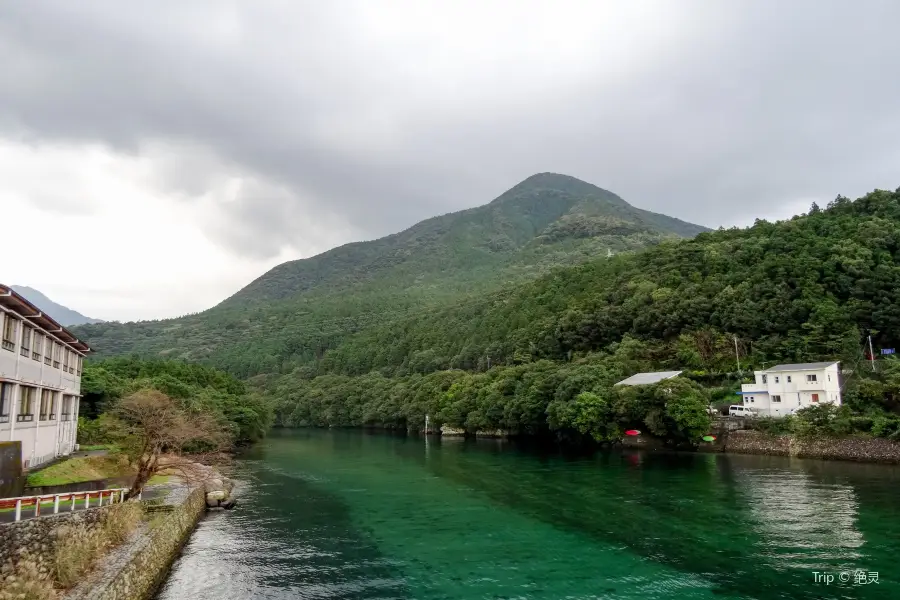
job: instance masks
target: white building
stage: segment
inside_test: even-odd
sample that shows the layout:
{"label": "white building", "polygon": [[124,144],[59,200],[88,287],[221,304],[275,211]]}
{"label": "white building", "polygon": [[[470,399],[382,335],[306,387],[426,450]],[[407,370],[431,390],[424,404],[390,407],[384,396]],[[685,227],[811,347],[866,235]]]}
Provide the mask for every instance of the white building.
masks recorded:
{"label": "white building", "polygon": [[653,384],[676,377],[682,373],[682,371],[667,371],[665,372],[657,372],[637,373],[615,384],[616,385],[628,385],[628,386]]}
{"label": "white building", "polygon": [[0,441],[20,441],[22,446],[23,467],[31,468],[73,451],[76,439],[83,357],[91,351],[89,347],[30,302],[7,286],[0,284],[0,399]]}
{"label": "white building", "polygon": [[743,398],[743,405],[751,408],[761,415],[768,416],[784,416],[792,413],[799,409],[825,402],[841,405],[841,394],[839,362],[822,362],[820,363],[790,364],[778,365],[769,369],[754,372],[755,382],[751,384],[743,384],[740,394]]}

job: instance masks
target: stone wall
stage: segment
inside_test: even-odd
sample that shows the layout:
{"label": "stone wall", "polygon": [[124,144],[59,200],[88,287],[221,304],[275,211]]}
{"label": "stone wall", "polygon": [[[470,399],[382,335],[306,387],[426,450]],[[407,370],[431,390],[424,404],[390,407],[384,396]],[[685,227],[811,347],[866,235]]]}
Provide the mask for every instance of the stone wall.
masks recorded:
{"label": "stone wall", "polygon": [[900,444],[879,438],[853,437],[842,438],[800,439],[787,435],[775,436],[752,430],[731,431],[716,443],[720,451],[749,454],[758,454],[832,460],[842,460],[896,464],[900,464]]}
{"label": "stone wall", "polygon": [[[92,576],[64,596],[64,600],[149,600],[164,580],[170,568],[193,529],[206,510],[204,489],[200,488],[192,491],[174,502],[171,511],[160,512],[160,517],[140,530],[123,547],[116,550],[114,558],[106,561]],[[171,497],[167,503],[173,504]]]}
{"label": "stone wall", "polygon": [[36,563],[41,572],[49,573],[53,556],[51,550],[56,539],[56,532],[61,527],[82,523],[91,525],[99,521],[109,507],[97,507],[99,508],[49,515],[0,525],[0,578],[6,579],[22,559],[29,559]]}

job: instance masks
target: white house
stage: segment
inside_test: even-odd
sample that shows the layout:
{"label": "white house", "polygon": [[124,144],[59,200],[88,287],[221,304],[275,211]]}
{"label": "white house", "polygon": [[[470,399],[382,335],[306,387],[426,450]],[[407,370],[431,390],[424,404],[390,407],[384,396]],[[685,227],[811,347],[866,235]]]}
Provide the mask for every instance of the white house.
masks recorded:
{"label": "white house", "polygon": [[24,468],[31,468],[73,451],[76,441],[83,357],[91,351],[88,346],[30,302],[7,286],[0,284],[0,406],[0,441],[21,441]]}
{"label": "white house", "polygon": [[820,363],[790,364],[778,365],[768,369],[754,372],[755,380],[753,384],[743,384],[740,394],[743,399],[743,405],[751,408],[761,415],[768,416],[784,416],[802,408],[825,402],[841,405],[841,390],[839,378],[839,362],[822,362]]}

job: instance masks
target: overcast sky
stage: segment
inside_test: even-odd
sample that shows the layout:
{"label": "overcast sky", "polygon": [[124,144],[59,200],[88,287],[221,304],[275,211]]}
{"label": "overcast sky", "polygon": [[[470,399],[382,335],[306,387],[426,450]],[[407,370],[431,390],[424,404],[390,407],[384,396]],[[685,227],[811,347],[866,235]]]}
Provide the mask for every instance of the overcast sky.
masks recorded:
{"label": "overcast sky", "polygon": [[712,227],[750,224],[756,216],[777,220],[806,210],[810,203],[900,186],[900,2],[886,1],[558,1],[180,0],[145,2],[118,0],[0,1],[0,216],[5,244],[0,259],[0,282],[31,286],[89,317],[124,320],[175,316],[209,308],[279,262],[313,255],[339,244],[391,234],[427,217],[486,203],[525,177],[544,170],[569,174],[614,191],[634,205]]}

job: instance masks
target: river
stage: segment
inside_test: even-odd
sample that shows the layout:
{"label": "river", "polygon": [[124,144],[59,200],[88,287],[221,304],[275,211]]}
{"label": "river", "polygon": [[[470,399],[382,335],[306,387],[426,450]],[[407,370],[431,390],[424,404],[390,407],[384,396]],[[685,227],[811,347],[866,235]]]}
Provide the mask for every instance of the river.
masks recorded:
{"label": "river", "polygon": [[900,598],[900,507],[900,468],[755,456],[696,454],[660,454],[617,450],[576,457],[525,447],[506,441],[402,437],[358,431],[277,431],[235,464],[240,505],[233,511],[209,514],[199,525],[158,596],[159,600],[362,599],[472,600],[477,599],[722,599]]}

